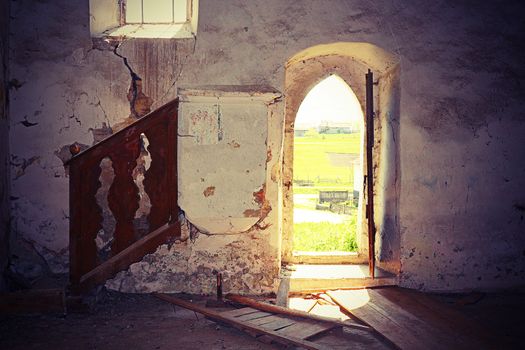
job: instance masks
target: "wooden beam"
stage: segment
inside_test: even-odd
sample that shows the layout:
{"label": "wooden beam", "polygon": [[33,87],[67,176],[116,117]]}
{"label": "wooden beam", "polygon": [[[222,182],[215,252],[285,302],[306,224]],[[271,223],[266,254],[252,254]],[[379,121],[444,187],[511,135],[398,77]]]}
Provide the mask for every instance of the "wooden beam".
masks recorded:
{"label": "wooden beam", "polygon": [[140,261],[145,255],[153,253],[160,245],[167,243],[170,238],[176,237],[180,236],[180,226],[177,221],[174,225],[166,224],[137,241],[89,272],[83,275],[80,279],[80,291],[86,291],[96,285],[104,282],[108,279],[113,277],[116,273],[129,267],[132,263]]}
{"label": "wooden beam", "polygon": [[370,327],[346,321],[339,320],[318,315],[313,314],[306,312],[278,306],[266,303],[259,302],[253,299],[238,295],[234,294],[227,294],[226,299],[263,311],[282,314],[290,316],[306,318],[308,319],[330,323],[335,325],[368,331],[372,330]]}
{"label": "wooden beam", "polygon": [[173,304],[199,313],[211,319],[231,324],[237,327],[261,334],[269,335],[269,336],[285,343],[299,346],[306,349],[321,350],[329,350],[326,346],[302,339],[287,335],[286,336],[276,331],[269,330],[259,326],[250,323],[240,322],[233,316],[225,315],[220,312],[171,296],[164,294],[155,293],[154,296]]}
{"label": "wooden beam", "polygon": [[173,116],[177,116],[178,104],[178,99],[175,99],[162,106],[146,115],[129,125],[108,137],[100,142],[77,154],[63,164],[68,166],[72,163],[87,161],[87,159],[98,159],[104,157],[121,144],[123,139],[127,140],[139,137],[141,133],[159,124],[162,124],[166,115]]}

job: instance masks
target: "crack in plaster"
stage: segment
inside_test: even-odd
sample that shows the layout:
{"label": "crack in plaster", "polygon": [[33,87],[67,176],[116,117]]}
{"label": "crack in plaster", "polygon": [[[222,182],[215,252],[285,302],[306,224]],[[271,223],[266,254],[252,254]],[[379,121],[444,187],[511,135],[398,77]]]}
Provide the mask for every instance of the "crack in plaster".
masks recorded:
{"label": "crack in plaster", "polygon": [[95,103],[90,103],[95,107],[99,107],[103,114],[104,118],[106,121],[108,127],[111,128],[111,124],[110,123],[109,118],[103,106],[102,106],[100,98],[97,95],[96,97],[98,101]]}
{"label": "crack in plaster", "polygon": [[133,116],[138,119],[141,117],[137,112],[135,108],[135,105],[138,95],[137,81],[142,80],[139,75],[134,72],[129,63],[127,58],[119,53],[118,52],[119,46],[125,41],[123,41],[116,44],[112,52],[118,57],[122,59],[124,64],[130,73],[131,79],[131,84],[132,82],[131,89],[132,97],[130,101],[130,109]]}

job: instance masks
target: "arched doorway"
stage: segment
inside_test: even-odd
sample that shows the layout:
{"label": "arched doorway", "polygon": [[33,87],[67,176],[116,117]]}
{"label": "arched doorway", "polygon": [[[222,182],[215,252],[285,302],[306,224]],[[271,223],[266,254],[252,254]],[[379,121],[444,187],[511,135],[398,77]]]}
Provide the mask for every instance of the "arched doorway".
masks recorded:
{"label": "arched doorway", "polygon": [[[282,233],[281,250],[283,263],[306,262],[294,253],[294,136],[297,112],[309,91],[324,78],[331,75],[338,75],[352,89],[361,106],[365,108],[365,75],[369,69],[373,70],[375,79],[373,115],[374,127],[371,131],[376,142],[373,146],[373,157],[370,162],[373,173],[374,190],[372,199],[375,224],[375,234],[369,235],[364,205],[359,205],[357,213],[357,253],[350,256],[341,257],[326,263],[365,263],[369,261],[369,251],[368,244],[370,236],[376,243],[373,254],[379,267],[397,274],[400,268],[399,263],[400,229],[398,220],[399,184],[399,98],[399,61],[397,57],[372,44],[339,42],[314,46],[297,53],[288,60],[285,67],[285,118],[281,183],[283,201],[281,213]],[[361,202],[367,203],[369,198],[365,195]],[[362,186],[361,197],[366,192]],[[369,167],[365,163],[364,170]]]}
{"label": "arched doorway", "polygon": [[294,240],[293,244],[294,252],[321,255],[343,254],[347,252],[357,252],[358,216],[361,200],[361,188],[363,169],[363,112],[359,101],[352,90],[344,80],[337,75],[333,74],[321,80],[310,90],[300,105],[295,119],[294,132],[294,145],[293,166]]}

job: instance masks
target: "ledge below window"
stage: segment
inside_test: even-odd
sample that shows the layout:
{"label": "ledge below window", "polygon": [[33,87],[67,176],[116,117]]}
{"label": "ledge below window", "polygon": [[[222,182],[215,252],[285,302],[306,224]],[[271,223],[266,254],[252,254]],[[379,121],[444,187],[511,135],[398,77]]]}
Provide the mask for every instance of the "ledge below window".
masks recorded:
{"label": "ledge below window", "polygon": [[107,30],[102,35],[103,37],[112,38],[162,38],[166,39],[177,38],[193,38],[194,34],[189,23],[184,23],[182,24],[129,24],[119,27]]}

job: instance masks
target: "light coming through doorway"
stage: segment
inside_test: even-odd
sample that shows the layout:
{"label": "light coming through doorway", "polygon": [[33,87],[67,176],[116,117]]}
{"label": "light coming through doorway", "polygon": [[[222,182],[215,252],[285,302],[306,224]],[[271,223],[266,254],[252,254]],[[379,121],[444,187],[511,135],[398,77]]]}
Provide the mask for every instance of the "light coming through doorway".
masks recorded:
{"label": "light coming through doorway", "polygon": [[348,252],[357,250],[358,211],[362,185],[363,146],[363,113],[357,97],[344,80],[335,75],[331,75],[314,86],[306,96],[300,106],[295,120],[294,135],[293,185],[294,193],[294,251],[317,252]]}

